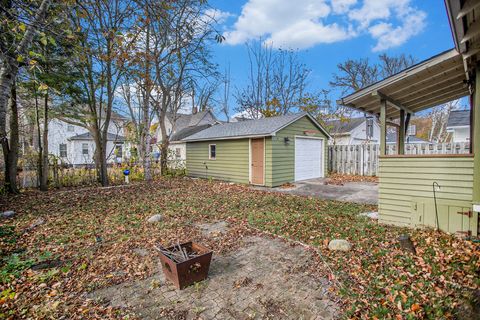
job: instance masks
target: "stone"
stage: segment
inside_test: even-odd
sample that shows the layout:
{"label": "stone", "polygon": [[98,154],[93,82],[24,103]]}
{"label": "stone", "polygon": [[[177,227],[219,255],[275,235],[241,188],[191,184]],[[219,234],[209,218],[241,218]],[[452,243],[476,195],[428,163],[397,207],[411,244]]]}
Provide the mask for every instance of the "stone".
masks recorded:
{"label": "stone", "polygon": [[15,213],[16,212],[8,210],[10,211],[5,211],[0,214],[1,218],[6,218],[4,219],[13,218],[15,215]]}
{"label": "stone", "polygon": [[30,225],[27,229],[27,231],[29,231],[41,225],[45,224],[45,220],[43,218],[39,218],[37,219],[31,224]]}
{"label": "stone", "polygon": [[364,216],[374,220],[378,220],[378,212],[364,212],[366,213],[361,213],[358,215],[363,216]]}
{"label": "stone", "polygon": [[347,251],[351,250],[352,246],[353,245],[346,240],[342,239],[334,239],[330,241],[328,246],[329,250],[334,251]]}
{"label": "stone", "polygon": [[142,257],[148,256],[149,254],[148,250],[143,248],[136,248],[132,250],[139,256]]}
{"label": "stone", "polygon": [[164,219],[163,218],[161,214],[156,214],[152,216],[146,221],[150,223],[155,223],[160,222]]}

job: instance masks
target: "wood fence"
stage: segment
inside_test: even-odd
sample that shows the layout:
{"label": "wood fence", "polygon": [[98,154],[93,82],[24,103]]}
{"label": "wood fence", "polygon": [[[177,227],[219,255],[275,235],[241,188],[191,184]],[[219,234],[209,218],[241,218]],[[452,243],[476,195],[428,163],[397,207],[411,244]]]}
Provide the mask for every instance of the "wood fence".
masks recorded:
{"label": "wood fence", "polygon": [[[373,176],[377,175],[378,170],[379,144],[365,144],[363,145],[332,145],[328,147],[328,165],[329,172],[344,174],[355,175]],[[468,154],[470,145],[467,141],[460,143],[449,143],[427,144],[405,144],[405,154],[419,155],[426,154]],[[387,145],[387,154],[392,155],[397,153],[397,148],[396,144]]]}

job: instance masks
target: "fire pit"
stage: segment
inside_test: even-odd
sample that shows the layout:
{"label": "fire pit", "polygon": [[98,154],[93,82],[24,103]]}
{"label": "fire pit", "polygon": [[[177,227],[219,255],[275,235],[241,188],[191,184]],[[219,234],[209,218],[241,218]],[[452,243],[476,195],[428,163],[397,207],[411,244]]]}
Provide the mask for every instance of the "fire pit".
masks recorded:
{"label": "fire pit", "polygon": [[213,252],[204,246],[194,242],[185,242],[187,243],[178,244],[169,248],[157,247],[157,249],[160,253],[160,257],[162,268],[166,278],[173,282],[177,289],[183,289],[196,282],[202,281],[207,278],[210,264]]}

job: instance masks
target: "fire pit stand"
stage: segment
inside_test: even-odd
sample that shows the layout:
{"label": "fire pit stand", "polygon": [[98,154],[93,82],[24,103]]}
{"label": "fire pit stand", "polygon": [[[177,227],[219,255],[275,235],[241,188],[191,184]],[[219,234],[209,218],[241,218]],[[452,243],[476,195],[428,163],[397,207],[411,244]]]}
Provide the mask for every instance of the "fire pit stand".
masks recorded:
{"label": "fire pit stand", "polygon": [[202,245],[194,242],[187,242],[166,248],[157,247],[157,249],[160,253],[160,257],[162,268],[166,278],[170,280],[175,285],[177,289],[183,289],[197,282],[207,279],[210,264],[213,252],[209,249]]}

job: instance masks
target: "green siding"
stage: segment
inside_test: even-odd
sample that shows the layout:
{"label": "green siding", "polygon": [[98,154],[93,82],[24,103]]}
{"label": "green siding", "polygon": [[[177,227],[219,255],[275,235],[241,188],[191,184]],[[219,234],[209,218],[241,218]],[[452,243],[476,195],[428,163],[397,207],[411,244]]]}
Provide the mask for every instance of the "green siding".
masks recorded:
{"label": "green siding", "polygon": [[[240,139],[236,140],[217,140],[201,142],[187,142],[187,154],[186,159],[187,175],[195,177],[207,177],[239,183],[249,183],[249,139]],[[209,144],[216,144],[216,160],[209,160]],[[208,167],[206,171],[204,161]]]}
{"label": "green siding", "polygon": [[[271,157],[272,167],[271,180],[266,180],[268,186],[277,186],[294,181],[295,141],[295,136],[311,136],[324,138],[323,147],[324,145],[324,158],[323,171],[325,175],[327,174],[328,156],[328,138],[324,133],[320,132],[316,125],[307,117],[304,117],[284,128],[271,138],[272,149]],[[318,131],[318,133],[311,135],[305,135],[304,131],[308,130]],[[285,144],[284,139],[287,136],[290,140],[289,144]]]}
{"label": "green siding", "polygon": [[[436,192],[439,206],[439,212],[446,211],[453,211],[457,208],[471,207],[472,201],[473,177],[473,157],[422,158],[418,157],[393,157],[391,158],[379,158],[379,222],[401,225],[416,226],[420,224],[435,226],[435,220],[431,218],[434,213],[432,184],[436,181],[441,186],[440,190]],[[455,224],[461,221],[462,215],[452,215],[448,218],[450,224]],[[425,220],[416,217],[419,209],[425,216]],[[451,231],[452,226],[449,227],[445,231]],[[439,223],[442,229],[442,222]]]}

